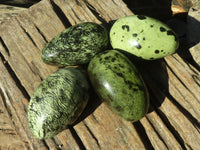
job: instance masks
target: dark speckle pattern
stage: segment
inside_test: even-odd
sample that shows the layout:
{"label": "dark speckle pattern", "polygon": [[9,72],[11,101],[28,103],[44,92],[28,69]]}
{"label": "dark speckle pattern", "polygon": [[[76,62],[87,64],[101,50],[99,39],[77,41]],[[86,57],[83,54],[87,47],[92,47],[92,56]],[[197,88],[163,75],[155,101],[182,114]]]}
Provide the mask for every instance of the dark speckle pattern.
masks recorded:
{"label": "dark speckle pattern", "polygon": [[158,54],[159,54],[160,51],[159,50],[155,50],[155,53]]}
{"label": "dark speckle pattern", "polygon": [[135,33],[134,32],[133,37],[137,37],[137,35],[139,34]]}
{"label": "dark speckle pattern", "polygon": [[115,50],[111,50],[100,53],[93,58],[90,62],[88,68],[88,73],[92,84],[100,98],[107,104],[111,110],[119,116],[125,119],[133,122],[137,121],[143,117],[147,111],[149,103],[148,94],[146,87],[138,71],[134,65],[130,61],[130,60],[121,53]]}
{"label": "dark speckle pattern", "polygon": [[137,49],[141,49],[143,47],[139,44],[137,44],[136,47]]}
{"label": "dark speckle pattern", "polygon": [[167,31],[166,30],[164,27],[160,27],[160,31],[163,32]]}
{"label": "dark speckle pattern", "polygon": [[87,80],[84,74],[77,69],[73,68],[63,68],[53,73],[43,81],[40,85],[35,91],[31,98],[28,108],[28,119],[29,127],[35,137],[42,139],[50,138],[67,128],[67,126],[73,123],[79,116],[82,112],[86,105],[88,101],[89,93],[89,85]]}
{"label": "dark speckle pattern", "polygon": [[122,29],[127,31],[128,33],[129,31],[130,30],[128,25],[124,25],[123,24]]}
{"label": "dark speckle pattern", "polygon": [[100,25],[95,23],[86,22],[84,23],[78,24],[74,26],[72,26],[68,28],[62,32],[57,36],[50,41],[44,48],[41,55],[43,61],[48,64],[62,66],[72,65],[76,65],[88,63],[91,59],[93,57],[99,52],[105,50],[108,44],[108,34],[104,27]]}
{"label": "dark speckle pattern", "polygon": [[175,41],[177,41],[177,37],[175,33],[171,30],[169,30],[168,32],[167,30],[167,35],[172,36],[174,36]]}

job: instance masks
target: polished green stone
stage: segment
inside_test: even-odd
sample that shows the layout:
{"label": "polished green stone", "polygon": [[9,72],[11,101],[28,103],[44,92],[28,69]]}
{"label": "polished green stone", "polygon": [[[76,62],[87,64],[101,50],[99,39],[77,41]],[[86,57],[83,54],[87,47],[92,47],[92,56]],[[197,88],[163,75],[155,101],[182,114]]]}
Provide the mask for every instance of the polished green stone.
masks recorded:
{"label": "polished green stone", "polygon": [[86,105],[88,101],[89,94],[89,85],[87,80],[85,76],[82,72],[77,69],[73,68],[63,68],[53,73],[44,80],[42,82],[39,86],[35,91],[31,98],[28,108],[28,121],[30,129],[35,137],[42,139],[50,138],[57,134],[68,127],[68,125],[72,124],[79,116],[82,112]]}
{"label": "polished green stone", "polygon": [[137,121],[143,117],[147,111],[149,103],[148,92],[144,83],[138,71],[131,61],[121,53],[115,50],[108,50],[110,51],[105,51],[95,56],[90,62],[88,67],[88,71],[89,77],[94,88],[96,92],[102,100],[107,103],[110,109],[119,116],[125,119],[133,122]]}
{"label": "polished green stone", "polygon": [[123,50],[143,59],[150,60],[158,59],[174,53],[178,47],[179,43],[177,37],[173,31],[167,25],[160,21],[156,19],[150,17],[139,15],[133,15],[131,16],[127,16],[123,18],[121,18],[116,21],[111,28],[110,33],[110,38],[111,44],[114,49],[119,49]]}
{"label": "polished green stone", "polygon": [[48,64],[60,66],[76,65],[85,64],[89,62],[93,56],[97,54],[99,52],[105,50],[108,44],[108,34],[104,27],[98,24],[89,22],[85,22],[85,23],[78,24],[74,26],[69,27],[54,38],[43,48],[41,55],[42,60],[46,63]]}

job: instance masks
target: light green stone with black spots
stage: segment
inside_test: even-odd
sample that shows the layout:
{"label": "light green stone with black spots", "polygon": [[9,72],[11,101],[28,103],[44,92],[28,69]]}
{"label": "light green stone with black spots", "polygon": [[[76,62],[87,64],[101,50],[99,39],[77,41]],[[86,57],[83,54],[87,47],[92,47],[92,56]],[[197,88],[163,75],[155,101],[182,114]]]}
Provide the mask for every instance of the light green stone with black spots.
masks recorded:
{"label": "light green stone with black spots", "polygon": [[89,85],[87,80],[85,76],[82,72],[77,69],[73,68],[63,68],[55,72],[50,75],[44,80],[42,82],[39,86],[35,91],[31,98],[28,108],[28,119],[29,127],[35,137],[41,139],[51,138],[52,137],[60,132],[65,129],[77,119],[84,109],[88,101],[89,95]]}
{"label": "light green stone with black spots", "polygon": [[111,44],[114,49],[120,49],[135,55],[136,56],[143,59],[150,60],[158,59],[174,53],[178,47],[179,43],[176,35],[172,30],[172,29],[162,22],[156,19],[149,17],[141,15],[133,15],[131,16],[127,16],[123,18],[118,19],[113,25],[111,28],[110,33],[110,38]]}
{"label": "light green stone with black spots", "polygon": [[115,50],[110,50],[101,53],[95,56],[90,62],[88,67],[88,71],[89,77],[94,88],[97,94],[98,94],[102,101],[104,101],[114,113],[126,120],[134,122],[142,118],[146,113],[148,109],[149,103],[148,91],[137,69],[128,58],[121,53]]}
{"label": "light green stone with black spots", "polygon": [[108,34],[105,28],[102,26],[98,24],[89,22],[84,22],[86,23],[81,23],[70,27],[65,30],[58,35],[54,38],[43,48],[41,56],[42,59],[45,63],[58,66],[68,66],[84,64],[88,63],[94,55],[95,55],[99,52],[105,50],[108,44]]}

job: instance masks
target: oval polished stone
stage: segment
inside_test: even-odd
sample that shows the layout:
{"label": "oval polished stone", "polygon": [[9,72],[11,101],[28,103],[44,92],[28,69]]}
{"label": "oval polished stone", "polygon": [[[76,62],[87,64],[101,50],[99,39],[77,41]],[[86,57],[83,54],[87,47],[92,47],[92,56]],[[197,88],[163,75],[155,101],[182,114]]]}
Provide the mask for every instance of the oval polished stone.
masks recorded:
{"label": "oval polished stone", "polygon": [[29,127],[35,137],[42,139],[50,138],[67,128],[67,126],[73,123],[79,116],[82,112],[86,105],[88,101],[89,95],[89,85],[87,80],[84,74],[77,69],[73,68],[64,68],[60,69],[53,73],[44,80],[42,82],[39,86],[35,91],[31,98],[28,108],[28,119]]}
{"label": "oval polished stone", "polygon": [[148,110],[149,102],[148,92],[146,87],[138,71],[134,65],[130,61],[130,60],[121,53],[115,50],[108,50],[110,51],[105,51],[95,56],[90,62],[88,67],[88,71],[89,77],[94,88],[97,94],[98,94],[102,101],[106,102],[111,110],[116,114],[126,120],[134,122],[142,118]]}
{"label": "oval polished stone", "polygon": [[110,33],[110,38],[111,44],[114,49],[119,49],[123,50],[143,59],[150,60],[161,58],[162,58],[175,52],[178,47],[179,43],[177,37],[171,28],[170,28],[165,24],[160,21],[150,17],[139,15],[131,15],[133,16],[129,16],[122,18],[118,19],[113,25],[111,28]]}
{"label": "oval polished stone", "polygon": [[78,24],[74,26],[69,27],[54,38],[43,48],[42,52],[41,57],[44,62],[48,64],[60,66],[68,66],[84,64],[88,63],[94,55],[95,55],[99,52],[105,50],[108,44],[108,34],[104,27],[98,24],[89,22],[85,22],[85,23]]}

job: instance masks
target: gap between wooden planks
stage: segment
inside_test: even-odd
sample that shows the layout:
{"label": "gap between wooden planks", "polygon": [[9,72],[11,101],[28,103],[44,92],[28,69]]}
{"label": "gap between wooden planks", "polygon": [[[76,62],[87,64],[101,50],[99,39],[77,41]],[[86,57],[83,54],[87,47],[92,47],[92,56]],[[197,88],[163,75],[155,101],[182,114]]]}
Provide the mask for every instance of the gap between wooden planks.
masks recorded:
{"label": "gap between wooden planks", "polygon": [[46,65],[40,60],[40,52],[46,43],[67,27],[82,22],[90,21],[104,24],[122,17],[133,14],[122,0],[99,0],[95,1],[89,0],[67,0],[57,0],[51,1],[47,0],[43,0],[17,16],[4,23],[0,27],[0,53],[1,57],[0,66],[0,134],[3,142],[0,142],[0,149],[7,149],[11,148],[22,149],[82,149],[95,150],[102,149],[106,150],[115,149],[191,149],[198,149],[200,145],[199,123],[200,121],[200,103],[199,72],[193,66],[186,62],[177,54],[164,58],[166,59],[140,64],[139,66],[146,69],[140,69],[151,94],[151,108],[148,114],[139,122],[133,124],[118,118],[103,104],[96,105],[96,101],[99,101],[95,95],[92,96],[88,107],[92,112],[82,119],[84,119],[51,139],[43,140],[38,140],[33,137],[28,128],[26,115],[26,111],[29,99],[35,89],[41,82],[41,81],[58,68]]}

